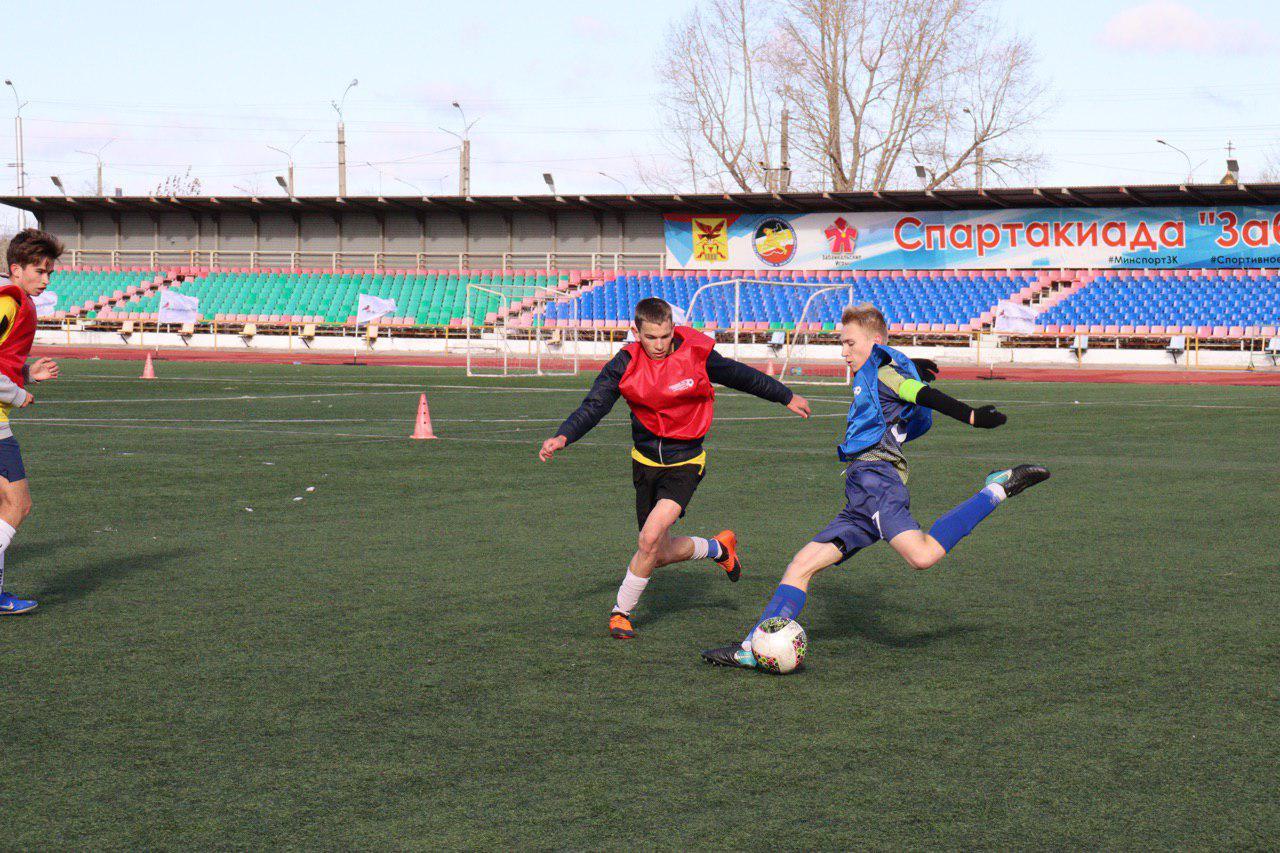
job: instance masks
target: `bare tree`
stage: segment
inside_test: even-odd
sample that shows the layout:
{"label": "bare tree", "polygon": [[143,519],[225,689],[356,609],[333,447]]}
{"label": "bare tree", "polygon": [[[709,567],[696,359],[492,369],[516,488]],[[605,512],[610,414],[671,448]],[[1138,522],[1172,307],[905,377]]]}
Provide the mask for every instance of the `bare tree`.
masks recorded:
{"label": "bare tree", "polygon": [[1267,152],[1262,169],[1258,172],[1258,181],[1264,183],[1280,183],[1280,147],[1274,147]]}
{"label": "bare tree", "polygon": [[770,18],[764,0],[709,0],[671,27],[659,73],[666,85],[669,105],[668,142],[672,154],[682,164],[678,171],[695,187],[749,191],[763,183],[770,149],[776,140],[778,116],[778,88],[771,76],[776,66],[771,57]]}
{"label": "bare tree", "polygon": [[197,196],[201,194],[201,182],[199,178],[192,176],[192,167],[188,166],[185,173],[167,176],[156,186],[150,195],[157,196]]}
{"label": "bare tree", "polygon": [[689,170],[747,191],[766,183],[761,167],[776,137],[774,120],[785,103],[795,117],[793,147],[798,157],[795,185],[836,190],[880,189],[908,179],[917,164],[927,169],[929,187],[961,184],[982,159],[982,174],[997,179],[1032,166],[1036,158],[1020,144],[1020,135],[1039,115],[1040,85],[1035,74],[1035,58],[1026,40],[1002,32],[990,9],[993,0],[788,0],[769,11],[749,0],[712,0],[706,16],[696,10],[672,29],[662,73],[674,97],[667,101],[672,140],[692,147]]}

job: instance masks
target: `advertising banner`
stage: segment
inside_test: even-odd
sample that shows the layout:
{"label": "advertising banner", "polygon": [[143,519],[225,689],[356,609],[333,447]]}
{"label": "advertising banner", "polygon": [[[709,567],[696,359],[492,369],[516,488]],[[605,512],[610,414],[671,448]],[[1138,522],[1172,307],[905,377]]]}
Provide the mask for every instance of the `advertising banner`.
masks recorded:
{"label": "advertising banner", "polygon": [[1068,268],[1215,268],[1280,267],[1280,206],[1218,207],[1008,209],[996,211],[850,212],[788,214],[667,214],[664,223],[668,269],[713,270],[822,270]]}

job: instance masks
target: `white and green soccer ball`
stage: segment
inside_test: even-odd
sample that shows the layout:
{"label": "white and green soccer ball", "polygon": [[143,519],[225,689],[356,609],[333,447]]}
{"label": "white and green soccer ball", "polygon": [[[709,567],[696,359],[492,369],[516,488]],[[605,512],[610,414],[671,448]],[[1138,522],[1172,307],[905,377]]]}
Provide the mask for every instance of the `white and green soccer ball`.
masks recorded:
{"label": "white and green soccer ball", "polygon": [[782,674],[790,673],[802,665],[807,649],[807,636],[803,628],[796,621],[780,617],[773,617],[761,623],[752,634],[751,643],[751,650],[756,659],[758,668],[771,672]]}

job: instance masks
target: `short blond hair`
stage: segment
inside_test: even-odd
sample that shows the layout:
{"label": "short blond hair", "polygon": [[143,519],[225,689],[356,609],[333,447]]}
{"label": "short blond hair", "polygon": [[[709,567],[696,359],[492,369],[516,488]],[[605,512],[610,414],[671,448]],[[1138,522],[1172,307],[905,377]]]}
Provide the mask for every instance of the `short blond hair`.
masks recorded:
{"label": "short blond hair", "polygon": [[863,303],[859,304],[846,306],[843,310],[841,318],[841,325],[854,324],[873,334],[877,333],[887,340],[888,336],[888,328],[885,318],[878,308],[871,303]]}

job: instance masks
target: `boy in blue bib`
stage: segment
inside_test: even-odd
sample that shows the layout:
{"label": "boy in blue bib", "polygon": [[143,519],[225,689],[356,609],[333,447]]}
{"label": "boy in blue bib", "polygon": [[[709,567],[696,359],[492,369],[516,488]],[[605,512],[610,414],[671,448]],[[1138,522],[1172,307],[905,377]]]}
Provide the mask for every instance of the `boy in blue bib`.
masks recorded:
{"label": "boy in blue bib", "polygon": [[[1022,465],[990,474],[982,490],[937,519],[926,534],[911,513],[903,445],[929,431],[935,411],[977,428],[990,429],[1005,424],[1007,417],[990,404],[976,409],[925,384],[936,376],[936,366],[929,362],[915,362],[885,344],[889,333],[883,315],[873,305],[865,304],[844,309],[840,337],[843,358],[853,371],[853,400],[847,416],[845,435],[837,447],[838,457],[848,465],[845,471],[846,507],[794,556],[757,625],[773,617],[796,619],[804,605],[809,583],[815,574],[847,559],[860,550],[883,539],[915,569],[926,569],[936,564],[1004,500],[1050,477],[1049,471],[1040,465]],[[755,625],[742,643],[706,650],[701,656],[712,664],[755,668],[750,639]]]}

